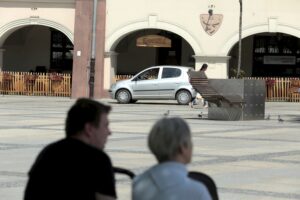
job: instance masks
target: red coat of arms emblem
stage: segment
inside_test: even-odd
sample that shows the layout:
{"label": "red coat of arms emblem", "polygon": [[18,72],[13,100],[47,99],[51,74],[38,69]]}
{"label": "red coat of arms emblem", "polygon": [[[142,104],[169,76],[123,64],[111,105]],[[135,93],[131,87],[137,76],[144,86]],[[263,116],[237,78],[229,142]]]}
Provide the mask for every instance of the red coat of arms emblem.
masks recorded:
{"label": "red coat of arms emblem", "polygon": [[205,14],[201,14],[200,17],[201,24],[203,28],[207,34],[212,35],[217,32],[221,25],[222,24],[223,16],[222,14],[211,14],[213,15]]}

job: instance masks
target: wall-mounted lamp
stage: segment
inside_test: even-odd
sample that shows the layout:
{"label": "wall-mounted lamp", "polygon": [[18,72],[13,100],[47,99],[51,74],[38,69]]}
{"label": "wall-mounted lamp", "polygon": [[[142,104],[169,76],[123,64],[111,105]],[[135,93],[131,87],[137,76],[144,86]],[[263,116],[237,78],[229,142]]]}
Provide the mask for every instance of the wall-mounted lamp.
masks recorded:
{"label": "wall-mounted lamp", "polygon": [[216,6],[212,4],[208,6],[208,10],[209,8],[208,13],[211,17],[213,14],[213,10],[215,7]]}

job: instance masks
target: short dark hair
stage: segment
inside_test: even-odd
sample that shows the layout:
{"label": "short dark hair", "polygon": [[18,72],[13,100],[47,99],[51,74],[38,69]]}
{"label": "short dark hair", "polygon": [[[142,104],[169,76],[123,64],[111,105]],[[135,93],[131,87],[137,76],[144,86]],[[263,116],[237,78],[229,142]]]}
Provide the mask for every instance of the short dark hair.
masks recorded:
{"label": "short dark hair", "polygon": [[97,127],[99,126],[99,121],[101,120],[100,118],[103,113],[109,113],[111,109],[111,106],[105,105],[101,103],[91,99],[85,98],[79,98],[75,103],[70,109],[68,112],[65,124],[65,128],[66,134],[67,137],[72,136],[83,130],[86,123],[91,123]]}

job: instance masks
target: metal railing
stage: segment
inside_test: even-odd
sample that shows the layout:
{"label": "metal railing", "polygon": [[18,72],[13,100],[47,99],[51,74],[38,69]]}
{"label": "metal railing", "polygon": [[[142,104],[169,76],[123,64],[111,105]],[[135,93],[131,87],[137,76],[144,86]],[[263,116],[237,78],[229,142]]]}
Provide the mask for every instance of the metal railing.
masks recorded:
{"label": "metal railing", "polygon": [[298,90],[300,87],[300,78],[282,77],[244,77],[244,79],[256,79],[265,80],[266,82],[266,101],[270,101],[274,102],[278,101],[295,102],[300,102],[300,90]]}

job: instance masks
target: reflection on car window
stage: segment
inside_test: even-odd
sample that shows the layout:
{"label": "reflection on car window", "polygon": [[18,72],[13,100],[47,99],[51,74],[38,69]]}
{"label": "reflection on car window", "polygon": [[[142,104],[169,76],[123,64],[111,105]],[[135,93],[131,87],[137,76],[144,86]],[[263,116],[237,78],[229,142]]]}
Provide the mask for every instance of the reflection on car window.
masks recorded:
{"label": "reflection on car window", "polygon": [[162,78],[170,78],[179,77],[181,74],[181,70],[176,68],[164,68],[162,74]]}
{"label": "reflection on car window", "polygon": [[158,78],[159,68],[152,68],[154,69],[150,69],[144,72],[138,76],[138,80],[153,80]]}

